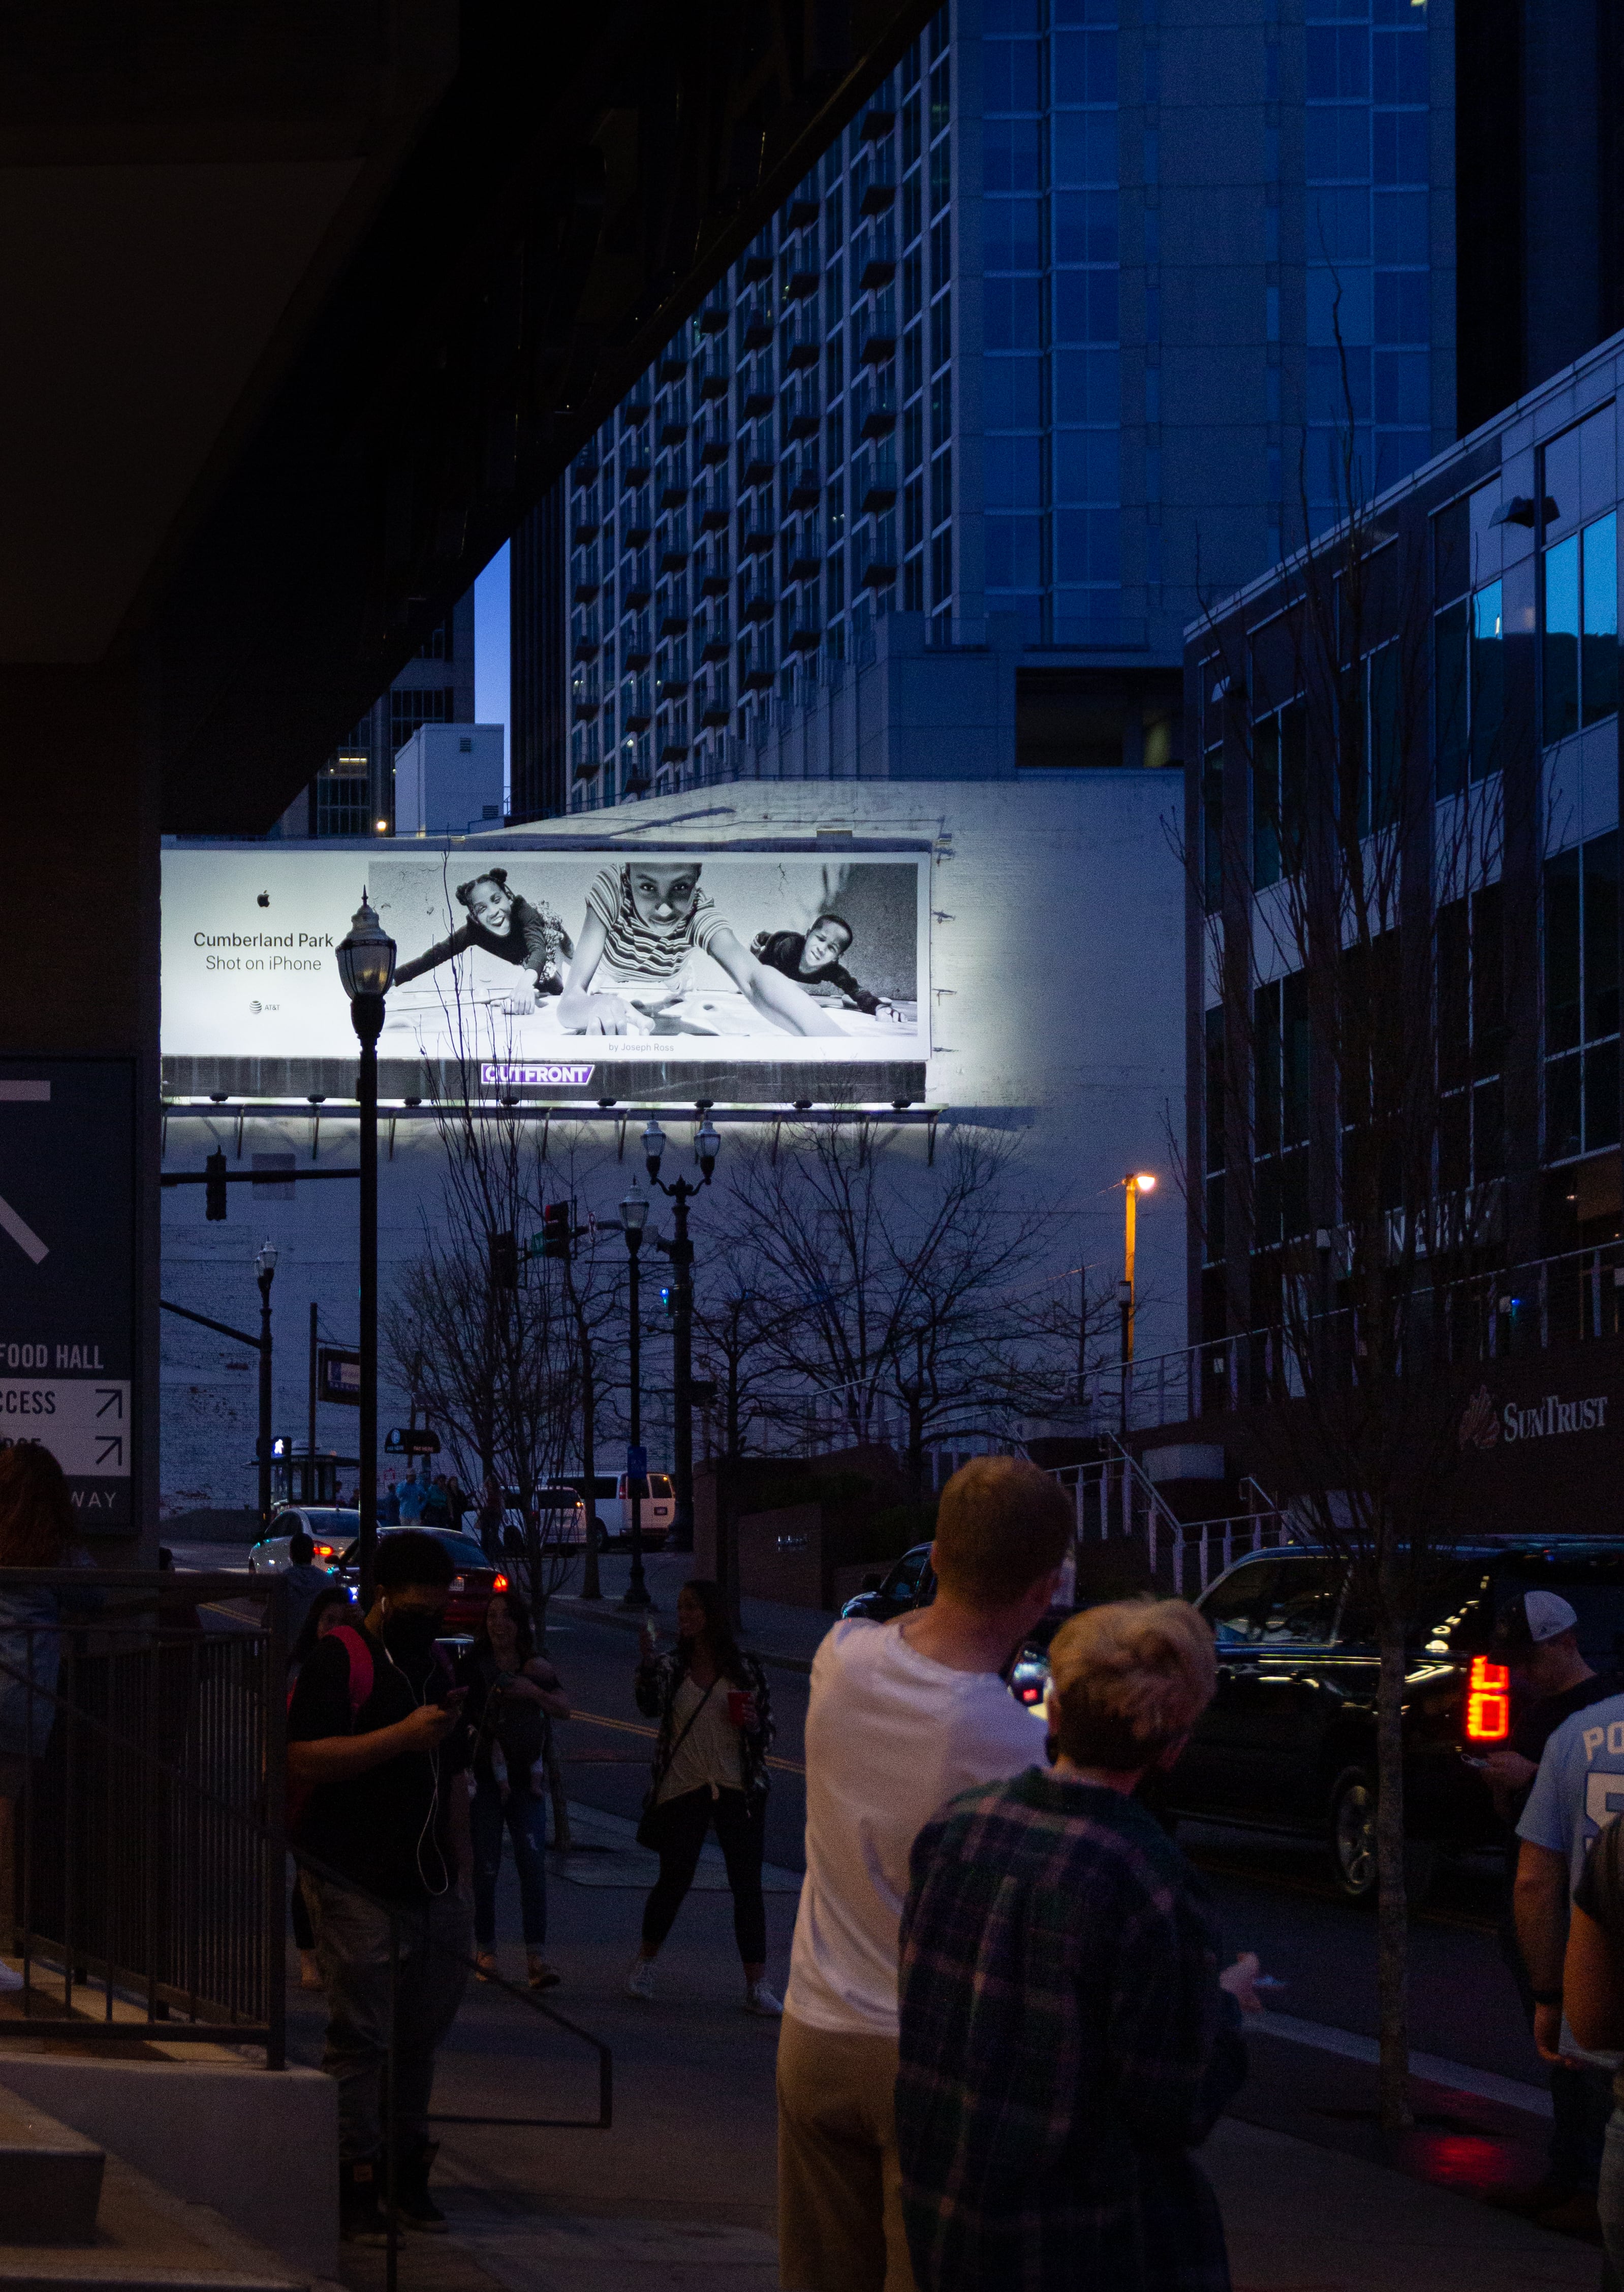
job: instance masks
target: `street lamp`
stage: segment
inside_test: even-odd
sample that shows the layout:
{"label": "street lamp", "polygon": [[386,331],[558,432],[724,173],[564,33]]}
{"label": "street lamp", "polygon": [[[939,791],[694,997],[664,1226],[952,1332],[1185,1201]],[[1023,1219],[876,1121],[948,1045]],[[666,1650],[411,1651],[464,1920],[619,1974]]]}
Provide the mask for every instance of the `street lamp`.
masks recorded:
{"label": "street lamp", "polygon": [[261,1301],[261,1326],[258,1371],[258,1503],[262,1535],[267,1533],[270,1522],[272,1436],[272,1366],[271,1296],[278,1252],[268,1238],[255,1256],[255,1263]]}
{"label": "street lamp", "polygon": [[657,1244],[671,1263],[674,1274],[674,1344],[675,1507],[671,1544],[674,1550],[692,1552],[694,1534],[691,1409],[692,1247],[688,1232],[689,1201],[711,1181],[721,1142],[707,1108],[701,1107],[702,1123],[694,1141],[702,1174],[698,1187],[683,1176],[668,1183],[658,1175],[667,1140],[656,1119],[651,1118],[643,1135],[645,1163],[650,1181],[675,1202],[675,1238]]}
{"label": "street lamp", "polygon": [[[630,1295],[630,1449],[641,1449],[641,1368],[639,1285],[639,1250],[650,1205],[634,1180],[620,1205],[622,1227],[628,1253]],[[631,1581],[620,1604],[633,1610],[647,1610],[652,1603],[644,1578],[641,1513],[642,1475],[632,1472],[633,1457],[628,1453],[627,1487],[632,1509]]]}
{"label": "street lamp", "polygon": [[1120,1432],[1127,1436],[1135,1331],[1136,1215],[1139,1197],[1154,1191],[1158,1181],[1154,1174],[1141,1171],[1128,1173],[1122,1182],[1125,1198],[1124,1274],[1117,1287],[1121,1317],[1120,1350]]}
{"label": "street lamp", "polygon": [[362,1053],[358,1085],[360,1121],[360,1596],[362,1613],[369,1612],[374,1599],[376,1546],[377,1365],[377,1105],[376,1045],[384,1019],[384,999],[394,975],[396,948],[368,904],[365,888],[361,906],[353,917],[351,929],[335,950],[341,980],[351,1002],[351,1016]]}

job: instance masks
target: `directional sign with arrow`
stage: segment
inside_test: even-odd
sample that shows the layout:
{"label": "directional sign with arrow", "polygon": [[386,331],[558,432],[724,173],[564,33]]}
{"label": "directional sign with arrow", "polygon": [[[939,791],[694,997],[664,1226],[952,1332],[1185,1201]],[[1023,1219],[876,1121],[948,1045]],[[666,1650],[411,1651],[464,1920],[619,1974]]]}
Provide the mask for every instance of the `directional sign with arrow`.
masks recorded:
{"label": "directional sign with arrow", "polygon": [[137,1351],[134,1070],[127,1060],[0,1058],[0,1444],[35,1441],[55,1453],[69,1478],[78,1524],[85,1534],[131,1533],[141,1431]]}

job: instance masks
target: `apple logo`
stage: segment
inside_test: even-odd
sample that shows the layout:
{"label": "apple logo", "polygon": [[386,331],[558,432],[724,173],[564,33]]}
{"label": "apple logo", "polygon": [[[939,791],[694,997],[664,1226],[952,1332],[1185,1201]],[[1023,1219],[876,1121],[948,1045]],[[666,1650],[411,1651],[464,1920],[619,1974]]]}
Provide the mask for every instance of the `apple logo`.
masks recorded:
{"label": "apple logo", "polygon": [[257,905],[262,908],[267,908],[270,904],[269,892],[262,891],[257,899]]}

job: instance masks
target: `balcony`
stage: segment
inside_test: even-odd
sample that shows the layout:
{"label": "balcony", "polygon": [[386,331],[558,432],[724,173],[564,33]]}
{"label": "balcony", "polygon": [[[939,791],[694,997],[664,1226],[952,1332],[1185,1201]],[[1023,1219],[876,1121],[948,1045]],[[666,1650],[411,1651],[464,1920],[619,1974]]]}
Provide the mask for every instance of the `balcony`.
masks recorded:
{"label": "balcony", "polygon": [[725,729],[731,721],[731,707],[724,690],[722,695],[707,700],[701,711],[699,720],[701,726],[707,729]]}
{"label": "balcony", "polygon": [[742,622],[772,622],[775,609],[774,588],[770,569],[741,577],[739,585],[739,617]]}
{"label": "balcony", "polygon": [[[682,507],[688,499],[690,485],[685,456],[679,453],[664,457],[660,465],[657,481],[657,500],[659,510],[667,511]],[[686,425],[682,435],[686,439]]]}
{"label": "balcony", "polygon": [[589,485],[597,478],[600,465],[595,439],[581,449],[571,465],[571,475],[574,483],[578,486]]}
{"label": "balcony", "polygon": [[623,541],[640,547],[650,539],[653,527],[652,495],[646,486],[634,492],[626,503],[622,512],[621,529]]}
{"label": "balcony", "polygon": [[792,387],[785,391],[780,408],[785,440],[798,440],[817,435],[820,427],[821,409],[820,388],[815,376],[806,374]]}
{"label": "balcony", "polygon": [[602,705],[597,678],[594,676],[573,679],[571,691],[571,707],[573,721],[579,724],[595,721]]}
{"label": "balcony", "polygon": [[623,443],[618,468],[619,484],[624,488],[646,485],[651,474],[651,458],[646,434],[640,432],[635,440]]}
{"label": "balcony", "polygon": [[679,572],[686,567],[690,553],[686,516],[681,514],[662,520],[658,530],[656,555],[658,570],[661,573]]}
{"label": "balcony", "polygon": [[876,365],[888,361],[894,356],[897,339],[894,314],[889,307],[880,307],[859,319],[857,328],[857,356],[860,364]]}
{"label": "balcony", "polygon": [[785,578],[791,581],[813,578],[820,572],[822,558],[820,521],[814,517],[798,520],[785,545]]}
{"label": "balcony", "polygon": [[731,495],[725,471],[720,472],[696,489],[693,504],[694,512],[701,531],[725,529],[731,521]]}
{"label": "balcony", "polygon": [[740,558],[772,552],[779,535],[776,523],[769,518],[741,514],[739,524],[739,548]]}
{"label": "balcony", "polygon": [[760,356],[750,361],[740,372],[738,411],[741,419],[754,418],[772,411],[775,391],[772,365],[770,356]]}
{"label": "balcony", "polygon": [[757,292],[740,306],[739,316],[740,348],[744,350],[764,348],[771,344],[773,336],[774,320],[771,295]]}
{"label": "balcony", "polygon": [[877,149],[871,162],[859,170],[855,189],[859,214],[865,217],[883,216],[891,210],[895,198],[896,181],[894,168],[888,153]]}
{"label": "balcony", "polygon": [[854,394],[853,408],[857,432],[861,439],[870,440],[887,436],[893,431],[898,415],[896,392],[872,374],[864,378]]}
{"label": "balcony", "polygon": [[658,353],[655,363],[656,379],[658,383],[665,384],[682,380],[687,371],[688,357],[683,335],[680,332],[666,343]]}
{"label": "balcony", "polygon": [[572,572],[571,599],[574,603],[586,604],[593,602],[599,593],[600,583],[596,550],[587,550],[579,553],[575,561]]}
{"label": "balcony", "polygon": [[803,306],[786,319],[780,331],[780,349],[785,374],[818,365],[822,351],[822,332],[818,323],[814,306]]}
{"label": "balcony", "polygon": [[583,611],[573,615],[571,630],[573,659],[578,663],[595,659],[600,650],[600,632],[595,612]]}
{"label": "balcony", "polygon": [[578,496],[572,513],[571,525],[571,540],[576,546],[586,546],[596,539],[601,526],[596,493],[594,489]]}
{"label": "balcony", "polygon": [[686,583],[675,582],[661,586],[656,613],[657,633],[660,638],[677,636],[684,634],[690,622]]}
{"label": "balcony", "polygon": [[731,587],[731,554],[726,532],[714,535],[698,555],[694,568],[694,576],[699,595],[708,598],[727,595]]}
{"label": "balcony", "polygon": [[620,588],[622,606],[638,608],[647,604],[652,593],[653,582],[651,560],[647,551],[640,551],[623,558],[621,565]]}
{"label": "balcony", "polygon": [[648,614],[639,614],[626,624],[622,645],[622,666],[629,671],[640,671],[647,667],[652,657],[651,627]]}
{"label": "balcony", "polygon": [[761,629],[741,642],[739,665],[739,679],[741,690],[757,691],[771,689],[776,675],[776,657],[771,630]]}
{"label": "balcony", "polygon": [[601,768],[599,760],[594,756],[587,755],[575,761],[572,771],[572,778],[578,783],[591,781],[596,778]]}
{"label": "balcony", "polygon": [[717,289],[707,300],[699,314],[698,324],[703,335],[713,339],[726,334],[731,316],[731,309],[724,289]]}
{"label": "balcony", "polygon": [[731,639],[728,616],[723,613],[713,613],[696,633],[699,660],[703,663],[715,663],[730,659],[731,653]]}
{"label": "balcony", "polygon": [[888,588],[894,581],[898,571],[894,545],[871,545],[857,585],[861,588]]}
{"label": "balcony", "polygon": [[870,454],[864,456],[854,473],[860,509],[864,512],[882,512],[893,507],[898,489],[897,466],[893,456]]}
{"label": "balcony", "polygon": [[634,734],[645,731],[652,722],[652,711],[649,696],[645,691],[622,712],[622,728],[625,732]]}
{"label": "balcony", "polygon": [[890,106],[877,101],[867,110],[862,117],[860,133],[864,142],[874,143],[892,133],[895,121],[895,112]]}
{"label": "balcony", "polygon": [[686,444],[690,425],[685,395],[676,392],[657,424],[657,442],[662,449]]}
{"label": "balcony", "polygon": [[859,237],[855,256],[858,286],[863,290],[871,291],[888,285],[894,276],[897,260],[895,233],[888,222],[869,225]]}
{"label": "balcony", "polygon": [[811,617],[802,619],[798,606],[792,613],[790,625],[785,639],[785,651],[802,655],[815,654],[821,646],[823,631],[820,621]]}
{"label": "balcony", "polygon": [[662,704],[682,699],[689,691],[689,680],[684,668],[674,666],[669,673],[661,674],[657,681],[656,694],[657,703]]}
{"label": "balcony", "polygon": [[821,482],[819,461],[815,453],[809,453],[797,457],[787,466],[784,498],[786,508],[803,509],[815,506],[820,496]]}
{"label": "balcony", "polygon": [[694,450],[702,466],[712,466],[726,460],[731,447],[731,427],[725,407],[713,406],[694,425],[692,434]]}
{"label": "balcony", "polygon": [[821,268],[817,240],[815,236],[802,239],[784,259],[781,278],[782,295],[786,302],[795,303],[816,294],[821,280]]}
{"label": "balcony", "polygon": [[739,480],[741,489],[769,484],[776,472],[775,442],[770,427],[764,425],[739,448]]}
{"label": "balcony", "polygon": [[699,398],[707,401],[725,397],[730,384],[731,367],[725,335],[718,335],[707,341],[694,362],[692,371],[693,385]]}
{"label": "balcony", "polygon": [[772,277],[774,264],[771,229],[767,228],[758,234],[746,250],[741,261],[742,276],[747,282],[755,283]]}

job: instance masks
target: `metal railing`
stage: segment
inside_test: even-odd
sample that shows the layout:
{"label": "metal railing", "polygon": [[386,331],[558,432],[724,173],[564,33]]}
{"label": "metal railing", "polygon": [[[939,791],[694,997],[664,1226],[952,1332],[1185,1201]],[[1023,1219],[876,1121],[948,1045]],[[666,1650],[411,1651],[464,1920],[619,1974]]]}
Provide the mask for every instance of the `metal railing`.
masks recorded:
{"label": "metal railing", "polygon": [[1289,1514],[1250,1480],[1242,1485],[1250,1508],[1236,1514],[1191,1521],[1179,1519],[1132,1454],[1110,1434],[1102,1436],[1102,1455],[1078,1464],[1050,1468],[1052,1476],[1073,1493],[1076,1543],[1079,1556],[1090,1545],[1131,1544],[1143,1553],[1152,1582],[1175,1596],[1194,1597],[1240,1556],[1292,1540],[1293,1524]]}

